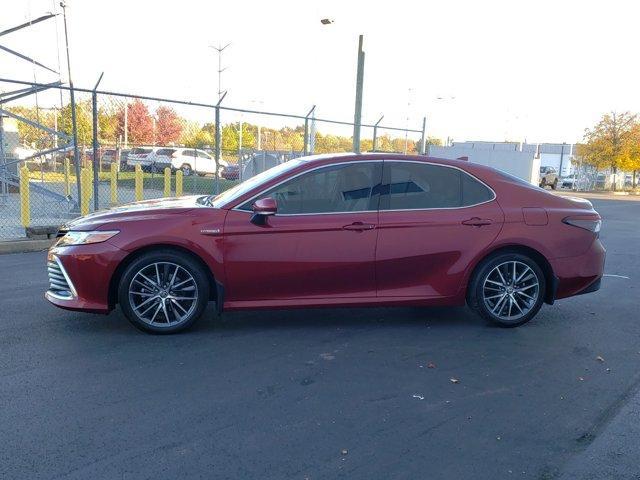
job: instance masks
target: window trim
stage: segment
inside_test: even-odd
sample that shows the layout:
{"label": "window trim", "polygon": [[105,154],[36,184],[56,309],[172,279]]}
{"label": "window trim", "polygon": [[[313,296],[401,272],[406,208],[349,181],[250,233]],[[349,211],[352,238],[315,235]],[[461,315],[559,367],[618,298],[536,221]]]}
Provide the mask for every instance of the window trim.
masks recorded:
{"label": "window trim", "polygon": [[[287,178],[263,190],[246,200],[242,201],[240,205],[235,206],[231,210],[247,213],[252,213],[252,211],[240,208],[240,206],[252,201],[264,193],[300,176],[314,171],[323,168],[339,165],[345,165],[355,163],[372,163],[397,162],[423,164],[438,166],[458,170],[485,186],[492,194],[492,198],[482,202],[458,207],[440,207],[405,209],[391,209],[383,210],[379,208],[375,210],[353,211],[288,214],[284,214],[276,213],[276,216],[288,217],[295,216],[326,215],[371,213],[376,212],[421,211],[466,209],[495,201],[497,197],[495,190],[483,181],[471,173],[461,168],[456,166],[427,161],[396,159],[390,159],[361,160],[353,161],[339,162],[323,165],[309,169]],[[384,164],[383,166],[383,176],[384,174]]]}

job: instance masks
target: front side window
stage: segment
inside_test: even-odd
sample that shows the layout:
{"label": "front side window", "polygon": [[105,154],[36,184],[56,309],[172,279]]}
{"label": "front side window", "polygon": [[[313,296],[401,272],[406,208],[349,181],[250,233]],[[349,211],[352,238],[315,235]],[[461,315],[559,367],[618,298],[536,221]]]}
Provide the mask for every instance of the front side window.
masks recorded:
{"label": "front side window", "polygon": [[355,162],[324,167],[298,176],[262,194],[258,197],[244,204],[240,209],[251,210],[253,202],[258,198],[272,197],[276,200],[278,207],[278,214],[304,214],[373,211],[377,210],[378,198],[376,186],[379,186],[382,175],[382,162]]}
{"label": "front side window", "polygon": [[380,188],[380,210],[401,210],[447,208],[458,208],[478,204],[491,200],[493,196],[492,191],[472,176],[458,169],[444,166],[411,162],[399,162],[385,161],[384,166],[383,182]]}

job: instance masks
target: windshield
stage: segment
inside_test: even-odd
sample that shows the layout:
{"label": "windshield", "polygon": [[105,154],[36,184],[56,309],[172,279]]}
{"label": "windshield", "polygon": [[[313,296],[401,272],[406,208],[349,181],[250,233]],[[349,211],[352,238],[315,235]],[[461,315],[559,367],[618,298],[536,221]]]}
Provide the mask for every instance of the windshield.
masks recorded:
{"label": "windshield", "polygon": [[290,170],[291,170],[303,164],[305,160],[294,159],[271,168],[251,178],[220,194],[208,202],[215,208],[219,208],[235,200],[255,188]]}

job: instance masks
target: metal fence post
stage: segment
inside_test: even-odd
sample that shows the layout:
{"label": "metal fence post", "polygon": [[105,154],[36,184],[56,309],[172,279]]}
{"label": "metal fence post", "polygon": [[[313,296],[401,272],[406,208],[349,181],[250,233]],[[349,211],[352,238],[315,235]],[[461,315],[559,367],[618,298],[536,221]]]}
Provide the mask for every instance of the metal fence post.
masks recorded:
{"label": "metal fence post", "polygon": [[92,147],[93,185],[94,212],[99,209],[99,184],[98,180],[99,166],[99,157],[98,134],[98,118],[97,95],[94,89],[92,93],[92,117],[93,122],[92,129]]}
{"label": "metal fence post", "polygon": [[20,195],[21,217],[21,222],[23,227],[27,228],[30,224],[30,203],[29,180],[29,171],[26,165],[20,168]]}
{"label": "metal fence post", "polygon": [[304,128],[304,144],[303,151],[305,156],[309,154],[309,117],[314,113],[316,106],[317,105],[313,105],[313,106],[309,111],[305,117]]}
{"label": "metal fence post", "polygon": [[426,153],[426,117],[427,116],[423,117],[422,129],[420,145],[420,154],[425,155]]}
{"label": "metal fence post", "polygon": [[99,210],[99,184],[100,156],[98,138],[98,112],[97,89],[105,72],[102,72],[97,81],[92,92],[92,117],[93,122],[92,135],[92,144],[93,153],[92,157],[93,173],[93,187],[94,207],[94,211]]}
{"label": "metal fence post", "polygon": [[373,134],[372,149],[374,152],[377,151],[377,136],[378,126],[385,116],[383,115],[382,114],[378,121],[374,124],[373,130]]}
{"label": "metal fence post", "polygon": [[221,154],[221,136],[220,113],[220,105],[226,96],[227,92],[223,93],[215,107],[215,161],[216,165],[215,180],[215,194],[220,194],[219,175],[219,165]]}

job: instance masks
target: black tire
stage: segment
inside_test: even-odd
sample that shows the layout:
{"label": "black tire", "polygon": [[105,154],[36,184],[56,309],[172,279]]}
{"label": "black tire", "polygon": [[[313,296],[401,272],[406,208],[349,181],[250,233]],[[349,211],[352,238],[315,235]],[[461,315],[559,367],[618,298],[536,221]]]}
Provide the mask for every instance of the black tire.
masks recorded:
{"label": "black tire", "polygon": [[558,185],[558,181],[557,178],[551,186],[551,189],[554,190],[556,190]]}
{"label": "black tire", "polygon": [[[118,297],[121,308],[125,315],[134,326],[143,331],[158,334],[171,334],[188,329],[199,319],[207,305],[210,294],[208,276],[202,265],[187,254],[168,249],[159,249],[142,254],[126,267],[120,279],[118,290]],[[150,267],[155,271],[155,264],[159,264],[159,276],[165,285],[156,290],[138,274],[143,271],[147,278]],[[153,311],[158,301],[167,307],[159,306],[156,312],[158,321],[144,317],[147,306],[139,304],[134,305],[139,295],[144,295]],[[187,279],[182,288],[175,292],[170,287],[166,288],[169,281],[183,282]],[[132,288],[139,289],[142,293],[129,293]],[[194,300],[187,302],[185,295],[194,296]],[[143,279],[144,285],[137,281],[133,279]],[[177,273],[173,274],[174,266]],[[159,297],[162,288],[162,298]],[[183,314],[178,308],[182,308]]]}
{"label": "black tire", "polygon": [[539,186],[544,189],[546,187],[547,183],[546,184],[546,179],[542,179],[542,181],[541,181]]}
{"label": "black tire", "polygon": [[181,167],[181,169],[183,173],[184,176],[189,176],[194,172],[189,164],[183,164]]}
{"label": "black tire", "polygon": [[[514,252],[505,252],[487,257],[477,267],[469,284],[467,300],[470,307],[488,321],[501,327],[511,328],[525,324],[537,314],[543,304],[546,290],[546,283],[543,271],[533,259],[525,255]],[[516,280],[519,275],[524,272],[526,281],[503,288],[496,285],[492,278],[496,273],[496,269],[499,265],[503,276],[506,274],[505,263],[508,270],[514,262],[516,266]],[[524,308],[519,307],[522,313],[521,317],[515,310],[512,318],[511,313],[513,305],[520,305],[521,301]],[[529,274],[524,266],[528,267],[535,278],[529,279]],[[503,299],[499,296],[505,297],[504,305],[500,306],[497,302]],[[505,311],[509,305],[509,315],[499,315]],[[494,294],[499,295],[497,300],[489,298]],[[527,299],[524,295],[531,294],[532,300]],[[506,281],[513,284],[513,280],[505,277]],[[537,282],[537,288],[530,286]],[[494,313],[497,307],[498,314]]]}

